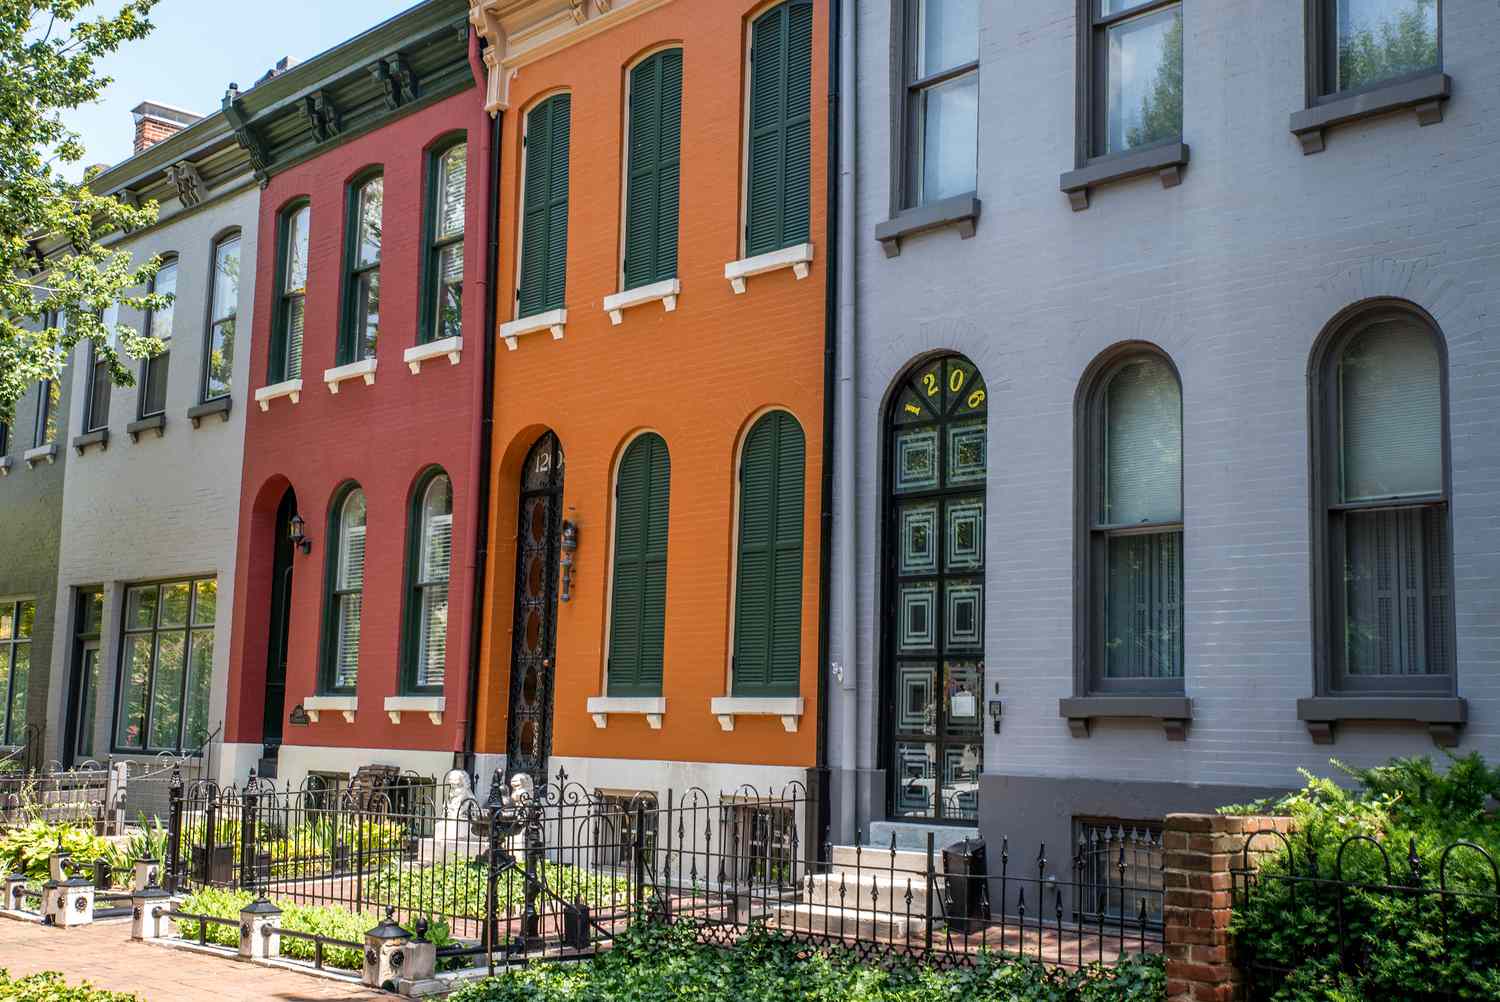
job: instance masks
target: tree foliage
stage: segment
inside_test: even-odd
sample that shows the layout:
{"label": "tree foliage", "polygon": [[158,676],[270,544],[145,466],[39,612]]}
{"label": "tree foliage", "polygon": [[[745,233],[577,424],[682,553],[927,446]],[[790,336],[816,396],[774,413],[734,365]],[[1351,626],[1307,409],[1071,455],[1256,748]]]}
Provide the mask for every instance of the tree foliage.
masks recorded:
{"label": "tree foliage", "polygon": [[1155,78],[1149,91],[1143,96],[1140,121],[1127,131],[1128,146],[1132,148],[1174,138],[1182,133],[1183,97],[1183,17],[1180,9],[1175,12],[1171,25],[1162,36],[1161,51]]}
{"label": "tree foliage", "polygon": [[1339,90],[1352,89],[1435,66],[1437,62],[1437,50],[1435,0],[1414,0],[1391,17],[1376,24],[1361,23],[1341,26],[1338,57]]}
{"label": "tree foliage", "polygon": [[[160,262],[156,258],[133,264],[130,252],[100,245],[108,235],[149,225],[158,217],[155,202],[133,207],[115,197],[100,197],[87,184],[98,170],[87,170],[83,182],[70,181],[63,168],[83,161],[86,153],[78,135],[67,127],[64,114],[98,99],[111,80],[98,71],[99,60],[152,31],[149,16],[158,0],[125,0],[117,11],[95,12],[96,0],[0,0],[0,421],[11,420],[17,400],[37,381],[57,378],[72,349],[82,341],[92,342],[118,384],[129,385],[133,379],[115,351],[115,344],[136,358],[160,353],[163,344],[120,325],[107,332],[104,313],[118,303],[137,309],[162,309],[170,300],[144,293]],[[64,248],[42,260],[38,247]]]}

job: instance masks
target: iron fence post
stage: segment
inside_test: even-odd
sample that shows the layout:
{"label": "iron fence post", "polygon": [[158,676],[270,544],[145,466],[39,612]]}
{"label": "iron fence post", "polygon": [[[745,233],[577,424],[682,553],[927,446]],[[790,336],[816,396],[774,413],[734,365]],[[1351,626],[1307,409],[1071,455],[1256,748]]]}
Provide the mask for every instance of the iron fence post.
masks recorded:
{"label": "iron fence post", "polygon": [[527,952],[541,945],[541,917],[537,905],[540,894],[540,871],[543,848],[543,834],[541,822],[542,806],[539,799],[541,795],[537,794],[523,806],[525,821],[523,830],[524,850],[525,899],[522,928],[522,934]]}
{"label": "iron fence post", "polygon": [[182,843],[182,828],[184,817],[184,792],[180,771],[174,766],[169,793],[170,804],[167,858],[164,862],[166,873],[165,884],[168,891],[175,893],[178,889],[180,858]]}
{"label": "iron fence post", "polygon": [[926,918],[924,922],[924,948],[930,954],[933,938],[933,915],[935,871],[934,846],[934,832],[928,831],[926,838]]}
{"label": "iron fence post", "polygon": [[632,866],[634,887],[633,891],[634,909],[638,915],[641,911],[644,905],[645,859],[644,834],[645,826],[644,805],[637,802],[636,809]]}
{"label": "iron fence post", "polygon": [[[489,974],[492,978],[495,972],[494,957],[498,932],[497,907],[497,863],[499,854],[501,810],[498,803],[487,807],[486,898],[484,922],[482,931],[483,943],[486,953]],[[497,785],[500,781],[498,772],[494,781]]]}
{"label": "iron fence post", "polygon": [[255,773],[252,768],[249,781],[241,798],[239,869],[238,886],[242,889],[255,890],[255,848],[258,802],[259,797],[255,784]]}

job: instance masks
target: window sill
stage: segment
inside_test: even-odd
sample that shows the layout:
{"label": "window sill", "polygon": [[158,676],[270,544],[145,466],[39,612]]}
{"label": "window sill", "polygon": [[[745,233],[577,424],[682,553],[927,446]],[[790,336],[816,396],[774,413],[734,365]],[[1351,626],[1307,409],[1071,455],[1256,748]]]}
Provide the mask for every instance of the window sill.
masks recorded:
{"label": "window sill", "polygon": [[420,373],[423,362],[440,358],[446,355],[451,365],[455,366],[459,364],[464,341],[460,335],[412,346],[403,352],[403,361],[414,375]]}
{"label": "window sill", "polygon": [[607,728],[609,715],[644,715],[648,724],[654,730],[660,730],[666,709],[666,699],[662,697],[590,697],[587,701],[587,711],[592,717],[596,727],[602,729]]}
{"label": "window sill", "polygon": [[311,723],[317,723],[322,712],[340,712],[347,723],[353,723],[357,709],[357,696],[337,696],[323,695],[305,697],[301,704]]}
{"label": "window sill", "polygon": [[1325,129],[1409,108],[1414,110],[1420,127],[1442,122],[1443,105],[1451,96],[1451,79],[1444,73],[1433,73],[1415,79],[1403,81],[1345,98],[1333,100],[1290,114],[1289,130],[1298,137],[1305,155],[1321,152],[1325,149]]}
{"label": "window sill", "polygon": [[132,443],[138,442],[142,433],[154,430],[159,438],[163,437],[166,420],[163,413],[149,416],[128,424],[126,430],[131,439]]}
{"label": "window sill", "polygon": [[1447,748],[1457,746],[1459,731],[1467,721],[1467,701],[1457,697],[1420,696],[1351,696],[1327,696],[1299,699],[1297,703],[1298,719],[1304,722],[1315,744],[1334,744],[1336,724],[1347,721],[1393,721],[1426,724],[1435,746]]}
{"label": "window sill", "polygon": [[103,428],[73,437],[71,444],[79,456],[83,456],[88,448],[98,446],[103,452],[108,449],[109,433],[108,428]]}
{"label": "window sill", "polygon": [[789,268],[793,270],[796,280],[802,280],[809,276],[811,263],[814,258],[814,244],[804,243],[729,263],[725,267],[725,278],[730,282],[735,294],[744,294],[747,290],[747,278]]}
{"label": "window sill", "polygon": [[288,397],[293,405],[299,403],[304,382],[299,378],[277,383],[262,387],[255,391],[255,399],[262,411],[268,411],[271,400]]}
{"label": "window sill", "polygon": [[23,454],[23,458],[29,469],[34,469],[37,464],[44,461],[49,464],[55,463],[58,452],[57,444],[53,443],[26,450]]}
{"label": "window sill", "polygon": [[376,377],[377,358],[372,357],[327,369],[323,372],[323,379],[331,394],[337,395],[341,383],[357,379],[363,379],[365,385],[373,385]]}
{"label": "window sill", "polygon": [[875,238],[882,244],[886,257],[893,258],[901,254],[901,242],[904,238],[951,226],[957,229],[961,239],[970,239],[975,235],[982,204],[974,192],[949,198],[903,211],[887,221],[876,225]]}
{"label": "window sill", "polygon": [[232,408],[232,398],[226,396],[202,403],[191,408],[187,411],[187,415],[194,428],[198,428],[203,418],[216,414],[220,416],[222,422],[228,422]]}
{"label": "window sill", "polygon": [[1182,173],[1190,158],[1190,150],[1186,143],[1176,142],[1094,159],[1085,165],[1061,175],[1059,188],[1068,195],[1073,211],[1088,209],[1092,188],[1152,173],[1157,174],[1164,188],[1174,187],[1181,183]]}
{"label": "window sill", "polygon": [[1059,715],[1067,719],[1071,735],[1077,738],[1088,738],[1091,720],[1108,718],[1121,719],[1147,719],[1160,721],[1168,741],[1185,741],[1187,726],[1192,718],[1191,699],[1181,696],[1149,696],[1102,695],[1096,696],[1064,698],[1059,703]]}
{"label": "window sill", "polygon": [[735,716],[770,716],[779,717],[784,730],[789,733],[796,733],[805,710],[804,700],[799,697],[716,697],[711,699],[711,711],[717,718],[722,730],[728,732],[735,730]]}
{"label": "window sill", "polygon": [[629,308],[654,302],[662,302],[665,312],[675,312],[681,287],[680,281],[676,278],[666,280],[639,287],[608,296],[603,300],[603,309],[609,313],[612,325],[617,326],[623,322],[623,311]]}
{"label": "window sill", "polygon": [[12,459],[8,456],[0,456],[0,477],[8,476],[12,465]]}
{"label": "window sill", "polygon": [[384,708],[392,724],[400,724],[403,712],[425,713],[434,725],[441,725],[446,704],[445,697],[410,696],[398,697],[385,697]]}
{"label": "window sill", "polygon": [[517,351],[519,337],[544,330],[550,331],[553,340],[563,340],[567,317],[566,308],[549,311],[510,321],[501,325],[499,333],[506,343],[508,350]]}

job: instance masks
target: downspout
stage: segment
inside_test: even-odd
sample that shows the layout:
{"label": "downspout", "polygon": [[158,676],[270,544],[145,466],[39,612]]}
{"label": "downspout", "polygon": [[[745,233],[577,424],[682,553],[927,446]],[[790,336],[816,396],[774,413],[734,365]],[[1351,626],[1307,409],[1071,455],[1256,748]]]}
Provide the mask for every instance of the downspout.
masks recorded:
{"label": "downspout", "polygon": [[838,318],[836,361],[838,365],[835,426],[837,430],[835,495],[843,504],[842,517],[835,521],[840,625],[839,647],[842,664],[840,715],[840,767],[847,774],[840,786],[839,820],[845,837],[857,827],[856,777],[859,743],[856,597],[858,564],[856,550],[857,493],[856,460],[855,267],[856,193],[857,45],[855,0],[836,0],[839,8],[839,93],[848,98],[838,103],[838,213],[841,224],[838,231],[836,302]]}
{"label": "downspout", "polygon": [[[475,755],[476,705],[480,677],[490,525],[491,477],[493,458],[493,416],[495,385],[494,362],[497,307],[492,290],[493,277],[498,273],[500,167],[504,111],[492,115],[485,153],[487,186],[486,223],[488,235],[484,273],[479,284],[484,306],[483,348],[481,361],[483,373],[478,449],[478,486],[476,510],[475,554],[470,621],[469,671],[463,722],[463,769],[474,778]],[[470,60],[482,93],[486,82],[478,32],[471,28]]]}

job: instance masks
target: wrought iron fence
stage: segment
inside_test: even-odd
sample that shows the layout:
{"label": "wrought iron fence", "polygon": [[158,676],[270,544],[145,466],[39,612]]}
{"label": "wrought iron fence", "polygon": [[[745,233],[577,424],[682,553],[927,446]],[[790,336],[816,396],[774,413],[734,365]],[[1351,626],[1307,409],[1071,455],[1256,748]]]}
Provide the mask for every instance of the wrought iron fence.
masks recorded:
{"label": "wrought iron fence", "polygon": [[1493,973],[1500,970],[1500,868],[1491,852],[1473,842],[1459,841],[1422,856],[1414,839],[1394,853],[1374,838],[1360,833],[1323,846],[1265,829],[1247,836],[1238,866],[1231,870],[1236,916],[1236,955],[1250,998],[1269,998],[1291,980],[1346,977],[1372,998],[1400,998],[1408,1002],[1443,1002],[1495,998]]}
{"label": "wrought iron fence", "polygon": [[1161,949],[1162,875],[1112,841],[1115,863],[1105,868],[1083,848],[1054,864],[1043,848],[1022,864],[1002,842],[991,867],[974,846],[940,851],[930,836],[923,850],[817,845],[817,802],[799,785],[768,792],[746,787],[713,795],[700,788],[626,797],[586,789],[560,773],[556,782],[532,790],[523,779],[496,783],[488,802],[477,802],[462,781],[451,787],[409,776],[361,793],[310,781],[295,789],[253,779],[242,789],[200,781],[174,789],[165,871],[168,888],[184,894],[206,887],[238,888],[283,903],[332,906],[375,917],[387,912],[414,931],[442,923],[451,939],[439,948],[440,960],[496,964],[532,957],[577,958],[606,945],[636,920],[691,923],[705,943],[731,943],[758,925],[813,947],[845,948],[870,961],[907,957],[943,964],[972,964],[984,949],[1032,957],[1054,965],[1078,966]]}

